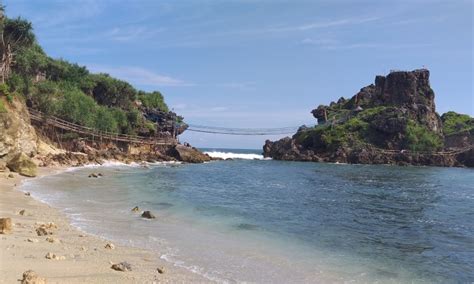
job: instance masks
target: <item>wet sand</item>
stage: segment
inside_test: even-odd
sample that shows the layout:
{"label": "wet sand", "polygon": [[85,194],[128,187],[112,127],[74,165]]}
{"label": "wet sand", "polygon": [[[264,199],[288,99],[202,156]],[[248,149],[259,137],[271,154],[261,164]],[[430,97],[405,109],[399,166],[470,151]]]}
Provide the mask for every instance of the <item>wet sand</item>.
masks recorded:
{"label": "wet sand", "polygon": [[[47,283],[182,283],[197,282],[201,283],[210,281],[184,269],[177,267],[159,258],[159,253],[155,253],[141,249],[115,245],[115,249],[105,248],[110,241],[87,234],[71,226],[68,219],[59,211],[23,193],[18,188],[24,178],[15,173],[13,178],[8,178],[8,173],[0,173],[0,218],[11,218],[13,226],[11,233],[7,234],[0,234],[0,283],[19,283],[23,273],[28,270],[33,270],[39,275],[46,278]],[[47,224],[51,222],[58,228],[50,228],[53,234],[48,236],[37,236],[36,229],[42,224]],[[132,265],[132,271],[122,272],[111,269],[112,264],[119,263],[125,261]],[[39,168],[39,177],[59,172],[66,169],[56,168]],[[59,259],[46,259],[48,253],[55,254]],[[159,267],[164,269],[163,275],[157,271]],[[54,238],[54,242],[50,242],[46,238]],[[20,210],[25,210],[23,215],[19,214]]]}

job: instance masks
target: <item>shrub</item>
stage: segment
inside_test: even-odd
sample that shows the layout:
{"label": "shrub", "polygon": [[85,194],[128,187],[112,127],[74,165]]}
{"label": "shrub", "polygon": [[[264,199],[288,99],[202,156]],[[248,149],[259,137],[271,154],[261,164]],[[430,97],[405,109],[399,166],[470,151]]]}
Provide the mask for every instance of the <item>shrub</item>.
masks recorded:
{"label": "shrub", "polygon": [[367,130],[369,125],[368,123],[356,117],[349,119],[345,124],[344,122],[344,127],[349,131],[353,132],[356,131]]}
{"label": "shrub", "polygon": [[442,118],[443,124],[443,128],[445,135],[452,135],[460,132],[469,131],[473,129],[474,129],[474,118],[472,118],[468,115],[462,114],[455,113],[457,112],[450,111],[442,115],[441,120]]}
{"label": "shrub", "polygon": [[7,111],[7,110],[2,99],[0,99],[0,113],[6,113]]}
{"label": "shrub", "polygon": [[421,151],[432,152],[440,149],[443,145],[441,138],[436,134],[430,131],[425,127],[416,123],[415,121],[409,120],[405,130],[406,134],[406,141],[408,146],[410,150],[417,152],[417,151]]}
{"label": "shrub", "polygon": [[161,111],[168,112],[169,110],[167,105],[165,104],[164,99],[161,93],[157,91],[156,91],[149,93],[141,91],[138,94],[138,99],[142,102],[143,106],[150,108],[157,108],[161,110]]}
{"label": "shrub", "polygon": [[8,84],[2,83],[0,85],[0,94],[4,95],[5,96],[9,95],[9,87],[6,85]]}
{"label": "shrub", "polygon": [[111,111],[106,107],[98,107],[95,119],[95,128],[101,131],[104,131],[117,133],[118,131],[118,127],[117,123],[114,118],[113,112]]}

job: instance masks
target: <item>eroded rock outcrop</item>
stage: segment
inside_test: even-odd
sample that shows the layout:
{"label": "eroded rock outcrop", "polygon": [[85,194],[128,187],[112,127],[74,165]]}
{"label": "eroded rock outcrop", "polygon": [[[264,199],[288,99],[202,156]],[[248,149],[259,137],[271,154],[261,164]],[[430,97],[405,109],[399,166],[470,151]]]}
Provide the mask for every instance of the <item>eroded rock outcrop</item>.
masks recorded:
{"label": "eroded rock outcrop", "polygon": [[31,158],[24,153],[22,152],[16,155],[7,163],[7,167],[12,171],[19,173],[21,175],[29,177],[35,177],[37,174],[37,165],[33,162]]}
{"label": "eroded rock outcrop", "polygon": [[472,166],[474,158],[472,154],[474,127],[474,120],[468,116],[450,112],[441,119],[435,110],[434,92],[429,85],[429,70],[421,69],[412,71],[396,71],[384,76],[376,76],[375,83],[363,88],[349,100],[342,98],[328,105],[320,105],[311,112],[318,122],[316,127],[301,127],[293,137],[287,137],[275,142],[267,141],[263,147],[264,156],[283,160],[341,162],[346,163],[418,165],[453,166]]}
{"label": "eroded rock outcrop", "polygon": [[181,145],[176,145],[176,146],[170,149],[168,153],[171,156],[176,158],[177,160],[189,163],[200,163],[207,162],[211,160],[211,157],[208,155],[203,153],[197,149],[193,147]]}
{"label": "eroded rock outcrop", "polygon": [[35,155],[37,152],[37,141],[38,139],[35,130],[30,123],[29,114],[23,102],[16,98],[14,98],[12,102],[8,102],[1,97],[0,100],[4,100],[5,112],[0,112],[0,161],[4,161],[7,162],[19,153],[24,153],[29,156]]}

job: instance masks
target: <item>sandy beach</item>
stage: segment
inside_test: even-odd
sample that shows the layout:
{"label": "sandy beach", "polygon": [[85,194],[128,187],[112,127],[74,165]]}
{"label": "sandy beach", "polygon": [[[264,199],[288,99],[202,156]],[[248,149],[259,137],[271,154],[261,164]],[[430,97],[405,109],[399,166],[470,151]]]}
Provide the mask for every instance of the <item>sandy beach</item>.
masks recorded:
{"label": "sandy beach", "polygon": [[[8,178],[8,173],[2,173],[0,177],[0,218],[12,218],[13,230],[8,234],[0,234],[0,283],[17,283],[25,271],[32,270],[42,277],[46,278],[47,283],[165,283],[210,282],[198,275],[177,267],[159,258],[159,253],[153,253],[142,249],[113,245],[114,249],[106,248],[110,241],[95,236],[89,235],[71,226],[67,218],[62,213],[42,202],[35,200],[33,195],[28,196],[18,188],[24,178],[15,173],[13,178]],[[122,272],[111,269],[111,265],[125,261],[131,265],[132,271]],[[49,228],[53,235],[38,236],[35,230],[43,224],[48,224],[53,223]],[[40,168],[39,177],[60,172],[65,169],[57,168]],[[49,259],[45,257],[48,253],[55,255],[57,259]],[[163,268],[165,273],[159,273],[157,268]],[[20,210],[25,210],[22,215]]]}

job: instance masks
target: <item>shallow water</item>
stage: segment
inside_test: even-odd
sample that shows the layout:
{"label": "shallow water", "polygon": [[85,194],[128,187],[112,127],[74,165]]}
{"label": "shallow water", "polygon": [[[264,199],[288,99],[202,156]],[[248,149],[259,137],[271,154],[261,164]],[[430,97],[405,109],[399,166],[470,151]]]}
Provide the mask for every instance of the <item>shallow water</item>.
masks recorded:
{"label": "shallow water", "polygon": [[[403,282],[432,283],[473,282],[474,277],[474,173],[472,169],[354,165],[289,162],[266,160],[232,160],[197,165],[161,164],[146,168],[115,165],[96,169],[84,168],[27,182],[21,187],[36,197],[65,211],[75,225],[88,232],[109,238],[117,242],[151,249],[168,261],[220,282],[240,282],[244,281],[273,283],[332,282]],[[144,220],[129,210],[135,206],[152,211],[159,217],[155,220]],[[104,178],[90,179],[86,176],[93,171],[104,172]],[[242,152],[238,154],[259,154],[248,152]]]}

